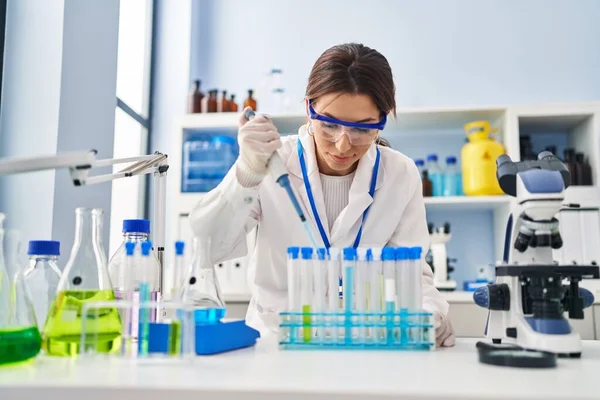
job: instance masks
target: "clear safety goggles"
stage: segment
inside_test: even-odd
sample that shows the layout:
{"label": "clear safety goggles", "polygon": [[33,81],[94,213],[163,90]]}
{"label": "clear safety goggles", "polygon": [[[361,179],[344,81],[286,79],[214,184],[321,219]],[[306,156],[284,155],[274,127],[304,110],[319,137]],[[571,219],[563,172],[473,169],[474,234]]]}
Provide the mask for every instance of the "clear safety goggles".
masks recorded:
{"label": "clear safety goggles", "polygon": [[377,135],[378,131],[383,130],[388,118],[384,115],[381,121],[377,123],[364,123],[344,121],[318,114],[314,109],[310,100],[308,104],[309,118],[314,121],[311,134],[316,134],[331,142],[337,142],[344,134],[348,136],[349,140],[352,145],[366,145],[373,142]]}

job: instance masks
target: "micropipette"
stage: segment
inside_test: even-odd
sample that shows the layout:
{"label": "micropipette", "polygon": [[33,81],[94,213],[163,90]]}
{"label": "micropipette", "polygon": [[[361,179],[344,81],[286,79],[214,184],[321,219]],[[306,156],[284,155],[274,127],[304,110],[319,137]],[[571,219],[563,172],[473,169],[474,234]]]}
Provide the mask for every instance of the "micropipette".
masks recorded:
{"label": "micropipette", "polygon": [[[314,248],[318,247],[309,226],[303,211],[292,189],[287,170],[279,154],[275,151],[269,159],[267,166],[268,169],[275,182],[277,182],[281,187],[285,189],[295,209]],[[252,110],[248,110],[245,114],[246,120],[250,120],[257,114]]]}

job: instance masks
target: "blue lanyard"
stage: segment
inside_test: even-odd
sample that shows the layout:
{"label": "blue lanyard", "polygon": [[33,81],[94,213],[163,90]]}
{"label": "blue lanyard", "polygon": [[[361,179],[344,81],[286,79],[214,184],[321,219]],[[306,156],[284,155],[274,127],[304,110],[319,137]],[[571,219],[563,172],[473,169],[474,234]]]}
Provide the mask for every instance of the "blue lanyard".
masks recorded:
{"label": "blue lanyard", "polygon": [[[310,204],[316,223],[324,244],[327,249],[331,247],[328,239],[318,214],[307,172],[306,163],[303,156],[303,149],[299,138],[297,142],[298,151],[298,155],[301,167],[303,178]],[[380,160],[380,151],[378,147],[376,147],[376,159],[374,164],[370,187],[369,194],[373,199],[375,190]],[[362,215],[362,219],[360,227],[353,245],[354,248],[357,248],[360,242],[362,234],[363,225],[370,208],[370,204]]]}

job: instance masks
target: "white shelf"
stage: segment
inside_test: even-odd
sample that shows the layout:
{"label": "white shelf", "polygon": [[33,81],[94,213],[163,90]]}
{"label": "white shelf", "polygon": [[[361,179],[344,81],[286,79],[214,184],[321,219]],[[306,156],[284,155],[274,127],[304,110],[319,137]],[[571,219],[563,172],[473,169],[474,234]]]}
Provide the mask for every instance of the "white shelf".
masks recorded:
{"label": "white shelf", "polygon": [[[229,112],[227,113],[211,113],[189,114],[185,115],[181,121],[181,128],[185,130],[195,130],[226,129],[237,130],[240,112]],[[307,119],[306,115],[297,113],[295,114],[282,114],[268,115],[277,127],[281,134],[292,134],[296,133],[298,129]]]}
{"label": "white shelf", "polygon": [[424,199],[427,209],[436,210],[471,210],[494,209],[511,203],[513,197],[500,195],[498,196],[461,196],[439,197],[425,197]]}

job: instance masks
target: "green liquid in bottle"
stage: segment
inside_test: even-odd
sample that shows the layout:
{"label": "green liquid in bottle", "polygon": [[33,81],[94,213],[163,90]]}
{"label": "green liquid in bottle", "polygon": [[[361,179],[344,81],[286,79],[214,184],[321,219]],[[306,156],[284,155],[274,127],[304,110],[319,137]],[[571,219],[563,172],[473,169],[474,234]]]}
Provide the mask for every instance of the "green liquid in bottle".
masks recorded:
{"label": "green liquid in bottle", "polygon": [[[72,356],[79,354],[82,329],[82,318],[83,304],[92,302],[116,300],[113,290],[108,290],[68,290],[57,293],[44,326],[42,347],[47,354],[58,356]],[[122,327],[120,316],[117,308],[106,308],[102,309],[91,309],[86,317],[85,325],[86,335],[85,347],[99,353],[115,354],[120,352]]]}
{"label": "green liquid in bottle", "polygon": [[41,348],[41,337],[37,326],[25,328],[13,328],[6,330],[0,330],[0,366],[26,361],[35,357],[39,352]]}

